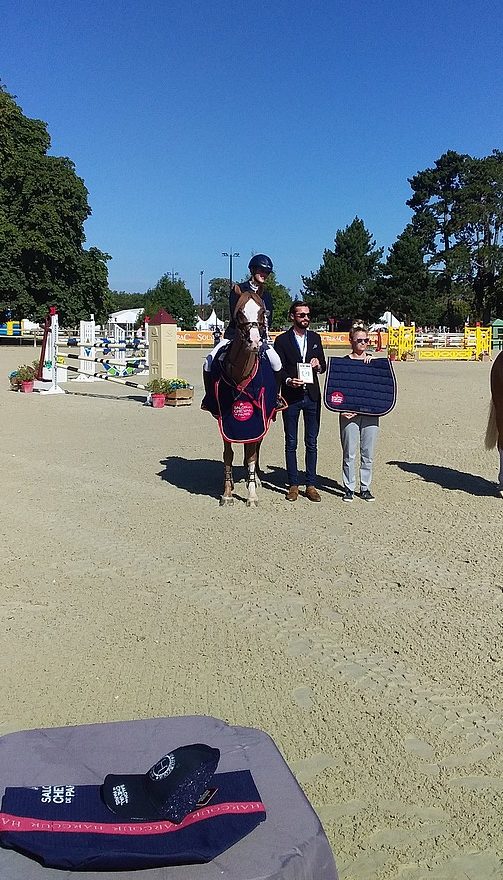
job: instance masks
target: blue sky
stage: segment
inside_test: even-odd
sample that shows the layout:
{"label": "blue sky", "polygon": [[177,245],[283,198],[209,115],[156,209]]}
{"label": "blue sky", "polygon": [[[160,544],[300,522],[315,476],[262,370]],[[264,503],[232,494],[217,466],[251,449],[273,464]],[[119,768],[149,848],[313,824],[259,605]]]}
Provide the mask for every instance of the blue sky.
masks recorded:
{"label": "blue sky", "polygon": [[310,2],[211,0],[146,0],[140,4],[131,0],[31,0],[0,0],[0,79],[27,115],[47,121],[54,154],[69,156],[88,187],[92,216],[86,223],[87,246],[95,245],[112,255],[108,278],[112,288],[143,292],[166,272],[177,271],[199,303],[200,270],[204,270],[204,292],[210,278],[228,274],[228,260],[220,255],[231,248],[241,255],[234,260],[234,278],[242,278],[252,251],[271,254],[279,280],[297,294],[301,287],[301,276],[317,269],[337,230],[359,216],[381,246],[389,248],[410,218],[408,177],[429,166],[448,148],[480,157],[502,146],[501,16],[489,2],[395,0]]}

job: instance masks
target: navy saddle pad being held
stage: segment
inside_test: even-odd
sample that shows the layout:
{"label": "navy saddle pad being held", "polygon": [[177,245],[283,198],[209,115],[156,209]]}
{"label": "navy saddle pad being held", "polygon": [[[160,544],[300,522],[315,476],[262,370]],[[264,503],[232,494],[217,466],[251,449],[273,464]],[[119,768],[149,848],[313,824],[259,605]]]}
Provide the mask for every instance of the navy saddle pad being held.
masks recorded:
{"label": "navy saddle pad being held", "polygon": [[396,380],[391,363],[387,358],[378,358],[367,364],[348,357],[329,357],[324,389],[324,403],[327,409],[336,412],[352,412],[362,415],[384,416],[392,410],[396,401]]}

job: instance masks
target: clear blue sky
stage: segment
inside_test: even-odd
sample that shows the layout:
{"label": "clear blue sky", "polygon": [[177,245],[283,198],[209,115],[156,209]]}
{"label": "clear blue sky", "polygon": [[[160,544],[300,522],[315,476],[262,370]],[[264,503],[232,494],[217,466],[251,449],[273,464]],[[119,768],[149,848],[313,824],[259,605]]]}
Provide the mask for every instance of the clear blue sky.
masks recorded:
{"label": "clear blue sky", "polygon": [[87,0],[0,0],[0,78],[26,114],[48,122],[53,154],[69,156],[88,187],[92,216],[86,223],[87,243],[110,253],[109,278],[111,288],[143,292],[167,271],[176,270],[199,302],[200,270],[204,270],[204,290],[211,277],[228,275],[228,262],[220,253],[231,248],[242,256],[234,261],[234,278],[243,277],[251,252],[264,251],[273,257],[278,279],[297,294],[301,287],[301,276],[319,268],[324,248],[333,246],[334,233],[359,215],[380,245],[389,248],[410,218],[408,177],[429,166],[448,148],[480,157],[502,146],[502,16],[488,0],[387,0],[306,2],[221,0]]}

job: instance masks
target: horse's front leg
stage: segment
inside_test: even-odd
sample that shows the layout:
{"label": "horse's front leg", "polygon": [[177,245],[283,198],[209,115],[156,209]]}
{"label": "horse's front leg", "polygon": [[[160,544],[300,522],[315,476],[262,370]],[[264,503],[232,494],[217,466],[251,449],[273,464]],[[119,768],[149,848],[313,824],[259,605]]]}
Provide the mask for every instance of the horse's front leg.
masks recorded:
{"label": "horse's front leg", "polygon": [[232,474],[233,451],[231,443],[224,441],[224,451],[223,455],[224,471],[224,486],[223,493],[220,499],[220,505],[233,504],[234,500],[232,493],[234,486]]}
{"label": "horse's front leg", "polygon": [[248,496],[246,502],[247,507],[256,507],[258,504],[256,474],[257,449],[256,444],[247,444],[245,454],[247,469],[247,484]]}
{"label": "horse's front leg", "polygon": [[[261,488],[262,482],[262,476],[259,459],[260,451],[262,440],[259,440],[256,444],[255,475],[255,481],[257,488]],[[243,448],[243,467],[248,471],[247,458],[247,453],[248,445],[245,444]]]}

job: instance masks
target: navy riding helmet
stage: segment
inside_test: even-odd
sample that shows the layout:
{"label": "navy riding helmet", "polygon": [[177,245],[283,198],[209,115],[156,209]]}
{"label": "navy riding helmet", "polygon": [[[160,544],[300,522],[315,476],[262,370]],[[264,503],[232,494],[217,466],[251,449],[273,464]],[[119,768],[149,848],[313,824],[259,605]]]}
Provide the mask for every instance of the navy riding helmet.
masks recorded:
{"label": "navy riding helmet", "polygon": [[252,256],[248,265],[249,271],[253,275],[257,269],[262,269],[270,273],[273,271],[273,265],[272,261],[270,257],[264,254],[257,254]]}

